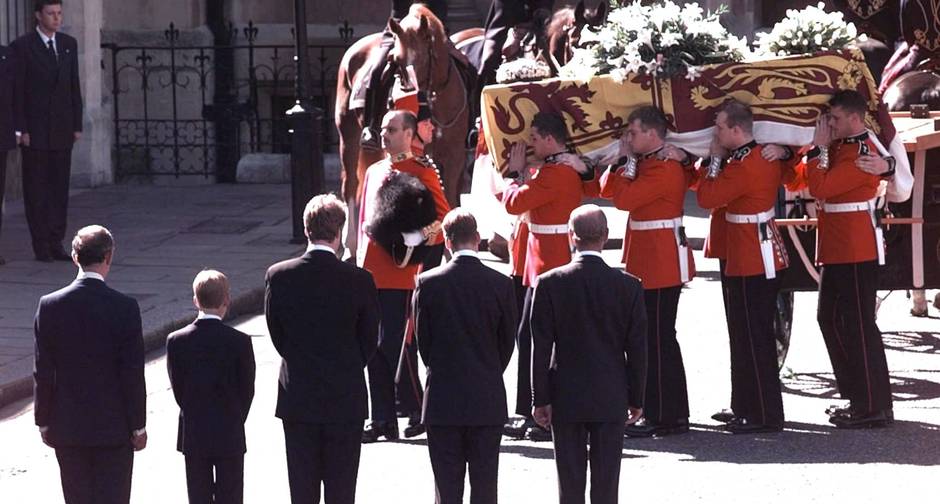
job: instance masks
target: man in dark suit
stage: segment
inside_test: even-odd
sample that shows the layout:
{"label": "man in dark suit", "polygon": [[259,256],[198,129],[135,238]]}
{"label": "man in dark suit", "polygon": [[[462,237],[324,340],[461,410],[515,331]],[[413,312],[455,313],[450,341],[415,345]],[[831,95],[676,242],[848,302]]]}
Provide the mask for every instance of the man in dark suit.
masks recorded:
{"label": "man in dark suit", "polygon": [[633,423],[642,416],[647,360],[647,319],[641,282],[634,277],[608,266],[599,255],[608,236],[607,222],[602,210],[594,205],[584,205],[571,212],[569,223],[569,237],[579,254],[573,262],[541,275],[534,296],[531,319],[533,342],[532,382],[533,386],[533,417],[543,427],[551,426],[559,481],[560,503],[584,503],[588,459],[591,467],[591,503],[617,503],[622,446],[625,423]]}
{"label": "man in dark suit", "polygon": [[427,426],[428,446],[434,476],[437,504],[462,503],[465,473],[469,467],[472,504],[497,503],[498,456],[503,425],[507,418],[506,395],[502,375],[512,355],[518,322],[513,283],[508,277],[484,265],[476,256],[480,239],[474,217],[464,209],[458,208],[448,213],[443,222],[446,247],[453,252],[453,260],[446,265],[419,275],[413,301],[418,349],[427,369],[427,377],[422,423]]}
{"label": "man in dark suit", "polygon": [[229,285],[226,275],[214,270],[204,270],[197,275],[193,283],[194,303],[199,312],[194,323],[169,335],[166,348],[167,367],[174,396],[180,408],[177,449],[184,454],[189,502],[193,504],[216,503],[243,503],[243,472],[246,447],[244,424],[254,395],[255,363],[250,336],[222,323],[230,304]]}
{"label": "man in dark suit", "polygon": [[72,257],[79,270],[78,278],[68,286],[41,298],[35,319],[34,414],[44,443],[54,448],[59,465],[65,502],[72,504],[129,503],[134,452],[146,446],[146,395],[144,377],[144,351],[139,307],[135,300],[108,287],[104,282],[112,263],[114,244],[110,231],[100,226],[89,226],[79,230],[72,242]]}
{"label": "man in dark suit", "polygon": [[[0,45],[0,231],[2,231],[2,213],[5,189],[7,153],[16,147],[18,138],[15,134],[14,123],[15,112],[13,96],[15,76],[17,67],[15,58],[15,54],[11,48]],[[6,264],[4,258],[0,254],[0,265]]]}
{"label": "man in dark suit", "polygon": [[319,503],[321,482],[326,502],[331,504],[354,503],[363,423],[368,413],[366,385],[363,370],[377,348],[378,312],[377,292],[372,277],[367,271],[341,261],[337,257],[346,216],[346,206],[331,193],[313,197],[304,210],[305,231],[309,241],[307,252],[301,257],[281,262],[270,267],[266,275],[265,314],[273,344],[282,358],[276,412],[284,427],[291,498],[294,504]]}
{"label": "man in dark suit", "polygon": [[35,257],[38,261],[71,260],[62,245],[66,230],[72,145],[81,137],[83,110],[79,79],[77,39],[58,31],[62,23],[62,0],[35,0],[36,30],[24,34],[12,43],[18,64],[15,95],[17,130],[21,133],[24,204]]}

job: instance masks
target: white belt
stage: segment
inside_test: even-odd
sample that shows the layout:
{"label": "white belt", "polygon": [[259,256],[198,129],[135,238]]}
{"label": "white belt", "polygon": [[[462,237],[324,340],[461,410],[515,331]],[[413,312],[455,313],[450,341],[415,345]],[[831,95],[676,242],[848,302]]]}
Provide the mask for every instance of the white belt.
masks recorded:
{"label": "white belt", "polygon": [[672,229],[676,241],[680,274],[680,281],[685,283],[690,281],[688,258],[688,249],[687,245],[683,243],[680,233],[683,221],[682,217],[670,219],[652,220],[639,221],[631,218],[628,223],[629,229],[635,231],[643,231],[663,229]]}
{"label": "white belt", "polygon": [[755,224],[767,222],[775,217],[775,212],[773,208],[769,209],[770,210],[755,214],[740,214],[726,213],[725,218],[727,222],[738,224],[746,224],[753,223]]}
{"label": "white belt", "polygon": [[883,235],[883,230],[878,223],[875,216],[877,197],[869,200],[861,202],[837,203],[824,203],[823,208],[826,213],[842,213],[859,212],[863,211],[868,213],[875,235],[877,256],[879,265],[885,265],[885,247]]}
{"label": "white belt", "polygon": [[[776,270],[774,246],[769,229],[766,236],[761,236],[761,227],[758,225],[756,228],[765,275],[765,278],[772,279],[776,277]],[[772,221],[775,216],[775,210],[772,208],[756,214],[740,214],[726,213],[725,217],[727,222],[738,224],[763,224]]]}
{"label": "white belt", "polygon": [[530,232],[538,234],[563,234],[567,233],[569,229],[567,224],[560,224],[550,225],[536,224],[529,222],[529,228]]}

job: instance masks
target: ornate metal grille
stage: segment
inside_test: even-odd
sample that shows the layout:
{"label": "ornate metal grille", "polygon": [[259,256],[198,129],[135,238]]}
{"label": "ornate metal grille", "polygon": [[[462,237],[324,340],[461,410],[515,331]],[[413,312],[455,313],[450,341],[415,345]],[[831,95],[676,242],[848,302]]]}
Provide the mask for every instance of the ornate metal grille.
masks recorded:
{"label": "ornate metal grille", "polygon": [[[164,43],[148,45],[102,44],[105,77],[112,100],[115,172],[119,179],[138,176],[173,176],[234,174],[235,164],[242,155],[252,152],[289,153],[290,145],[285,111],[294,105],[295,53],[293,45],[269,45],[256,43],[260,29],[250,22],[242,28],[230,27],[230,44],[203,45],[187,43],[173,23],[164,31]],[[313,102],[325,110],[322,144],[333,147],[337,142],[332,116],[338,65],[352,37],[352,29],[345,23],[340,29],[341,44],[310,44],[309,49]]]}

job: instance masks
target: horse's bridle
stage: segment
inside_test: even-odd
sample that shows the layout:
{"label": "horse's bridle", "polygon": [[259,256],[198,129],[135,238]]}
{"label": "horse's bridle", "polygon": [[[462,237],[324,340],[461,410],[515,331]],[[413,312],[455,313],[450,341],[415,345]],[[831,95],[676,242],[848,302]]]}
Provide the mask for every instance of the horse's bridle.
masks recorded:
{"label": "horse's bridle", "polygon": [[[449,128],[456,124],[460,117],[467,108],[469,103],[469,98],[466,92],[466,87],[461,79],[461,85],[464,89],[463,98],[461,107],[450,120],[443,122],[439,121],[434,112],[434,103],[437,93],[434,87],[433,74],[435,58],[433,49],[434,47],[434,41],[433,36],[428,35],[427,40],[428,54],[427,75],[426,79],[428,96],[428,107],[430,114],[430,119],[436,128],[445,129]],[[455,64],[449,55],[447,55],[448,63],[446,76],[444,82],[440,85],[440,89],[444,89],[450,82]],[[418,82],[418,89],[421,90],[421,82]]]}

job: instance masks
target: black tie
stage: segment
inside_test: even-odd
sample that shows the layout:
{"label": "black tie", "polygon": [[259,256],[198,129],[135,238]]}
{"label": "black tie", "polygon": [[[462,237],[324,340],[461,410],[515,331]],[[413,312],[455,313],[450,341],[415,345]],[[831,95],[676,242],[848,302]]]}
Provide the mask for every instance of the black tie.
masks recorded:
{"label": "black tie", "polygon": [[53,40],[50,39],[47,43],[48,52],[49,52],[53,59],[57,61],[57,55],[54,44]]}

